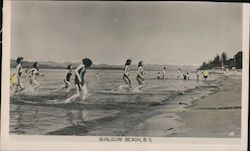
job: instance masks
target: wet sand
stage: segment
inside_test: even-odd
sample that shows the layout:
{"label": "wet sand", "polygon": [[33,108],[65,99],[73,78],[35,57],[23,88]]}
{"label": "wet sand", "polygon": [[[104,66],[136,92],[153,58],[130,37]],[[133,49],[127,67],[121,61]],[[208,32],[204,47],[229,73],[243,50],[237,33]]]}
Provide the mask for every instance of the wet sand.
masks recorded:
{"label": "wet sand", "polygon": [[212,137],[217,138],[232,137],[236,138],[240,137],[241,125],[241,75],[237,74],[225,74],[220,76],[220,78],[215,81],[211,82],[210,87],[199,88],[186,92],[182,95],[171,98],[173,100],[166,100],[162,106],[156,108],[153,112],[158,112],[158,114],[146,119],[133,128],[127,135],[149,136],[176,137]]}

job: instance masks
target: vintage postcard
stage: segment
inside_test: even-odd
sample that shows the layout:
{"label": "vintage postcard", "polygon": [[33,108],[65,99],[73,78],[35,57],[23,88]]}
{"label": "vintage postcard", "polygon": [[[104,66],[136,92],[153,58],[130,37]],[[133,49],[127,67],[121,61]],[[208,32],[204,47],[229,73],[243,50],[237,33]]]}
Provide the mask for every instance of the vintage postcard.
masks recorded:
{"label": "vintage postcard", "polygon": [[184,150],[247,150],[247,139],[249,59],[249,4],[237,3],[193,2],[168,2],[90,1],[4,1],[3,47],[1,129],[1,150]]}

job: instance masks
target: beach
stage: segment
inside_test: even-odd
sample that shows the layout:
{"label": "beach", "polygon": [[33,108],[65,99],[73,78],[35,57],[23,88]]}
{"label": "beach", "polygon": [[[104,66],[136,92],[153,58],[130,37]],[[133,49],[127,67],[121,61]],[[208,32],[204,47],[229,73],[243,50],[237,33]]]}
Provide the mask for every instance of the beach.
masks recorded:
{"label": "beach", "polygon": [[[88,73],[86,79],[90,94],[86,101],[82,102],[80,99],[68,104],[59,104],[76,92],[74,88],[67,93],[66,90],[54,91],[62,82],[64,70],[41,70],[46,76],[40,78],[41,87],[39,92],[30,92],[25,90],[18,94],[10,97],[10,135],[60,135],[101,136],[138,136],[161,137],[216,137],[220,138],[229,137],[240,137],[241,125],[241,72],[212,73],[206,81],[201,77],[199,81],[196,80],[196,75],[191,73],[190,80],[176,80],[177,72],[168,72],[167,79],[155,79],[156,71],[148,71],[145,77],[146,85],[141,92],[113,91],[124,83],[120,76],[123,71],[95,70]],[[137,82],[132,79],[132,86],[136,88]],[[99,74],[99,79],[94,75]],[[131,77],[136,76],[132,74]]]}
{"label": "beach", "polygon": [[[236,138],[241,136],[240,131],[241,133],[241,75],[234,73],[229,73],[221,75],[218,79],[214,81],[213,85],[201,88],[187,92],[181,96],[176,96],[169,104],[169,102],[164,106],[159,107],[153,111],[159,113],[138,124],[129,134],[134,134],[148,136],[188,137],[225,138],[236,137]],[[196,97],[189,94],[197,93]],[[207,95],[201,92],[203,91],[207,91]],[[184,95],[191,95],[188,97]],[[176,108],[170,107],[172,105]]]}

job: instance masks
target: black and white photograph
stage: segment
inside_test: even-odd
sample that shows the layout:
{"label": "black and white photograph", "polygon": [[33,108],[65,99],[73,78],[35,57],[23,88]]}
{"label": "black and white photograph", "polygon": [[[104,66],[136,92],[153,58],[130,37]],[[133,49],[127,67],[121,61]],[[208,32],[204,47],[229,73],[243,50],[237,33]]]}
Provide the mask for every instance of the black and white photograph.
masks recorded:
{"label": "black and white photograph", "polygon": [[[249,9],[248,4],[239,3],[193,2],[167,2],[91,1],[10,1],[5,3],[8,7],[9,15],[7,19],[8,31],[3,39],[5,45],[3,51],[3,73],[2,122],[1,126],[2,138],[6,135],[10,138],[55,137],[65,138],[69,137],[91,139],[100,144],[108,143],[152,144],[161,139],[163,145],[169,139],[186,140],[198,139],[213,140],[214,143],[227,141],[230,145],[240,146],[239,150],[246,150],[246,145],[244,139],[247,133],[247,121],[248,101],[249,41],[245,41],[249,36]],[[244,12],[247,8],[248,24],[244,24]]]}

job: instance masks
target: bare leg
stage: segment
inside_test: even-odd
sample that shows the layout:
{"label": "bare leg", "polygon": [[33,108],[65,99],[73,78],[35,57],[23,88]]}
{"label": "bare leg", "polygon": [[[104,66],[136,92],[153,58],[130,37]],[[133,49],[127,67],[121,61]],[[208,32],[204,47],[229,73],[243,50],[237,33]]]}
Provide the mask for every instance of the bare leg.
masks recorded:
{"label": "bare leg", "polygon": [[64,103],[68,103],[73,102],[71,101],[78,97],[80,97],[81,93],[80,95],[80,89],[79,91],[78,85],[76,85],[77,89],[77,93],[73,95],[64,101]]}
{"label": "bare leg", "polygon": [[25,89],[24,85],[21,83],[19,84],[19,88],[20,90],[18,91],[21,91]]}
{"label": "bare leg", "polygon": [[127,85],[131,85],[130,79],[126,78],[124,78],[124,80]]}
{"label": "bare leg", "polygon": [[140,78],[137,78],[139,85],[136,89],[137,90],[139,90],[145,86],[145,85],[144,81]]}
{"label": "bare leg", "polygon": [[66,82],[68,86],[67,88],[67,92],[69,92],[71,88],[71,83],[67,81]]}
{"label": "bare leg", "polygon": [[15,85],[17,84],[13,85],[12,90],[12,95],[16,95],[15,94],[17,91],[17,85]]}
{"label": "bare leg", "polygon": [[[129,77],[130,76],[124,75],[123,74],[123,79],[127,86],[128,85],[130,88],[131,86],[131,81]],[[127,87],[126,85],[125,87]]]}
{"label": "bare leg", "polygon": [[88,92],[88,90],[86,86],[86,84],[84,84],[81,88],[81,96],[83,101],[86,100]]}
{"label": "bare leg", "polygon": [[121,85],[120,84],[119,89],[129,89],[130,87],[130,85]]}
{"label": "bare leg", "polygon": [[136,90],[140,90],[146,85],[142,84],[144,85],[139,85],[136,89]]}
{"label": "bare leg", "polygon": [[64,101],[64,103],[71,103],[72,101],[73,100],[78,97],[80,97],[80,93],[79,93],[72,95],[72,96]]}
{"label": "bare leg", "polygon": [[34,78],[33,83],[34,84],[36,85],[33,87],[33,90],[37,90],[40,86],[40,82],[39,84]]}
{"label": "bare leg", "polygon": [[63,81],[68,84],[66,85],[62,85],[57,89],[53,91],[58,91],[63,89],[66,88],[67,88],[67,92],[69,92],[71,88],[71,83],[67,81]]}

